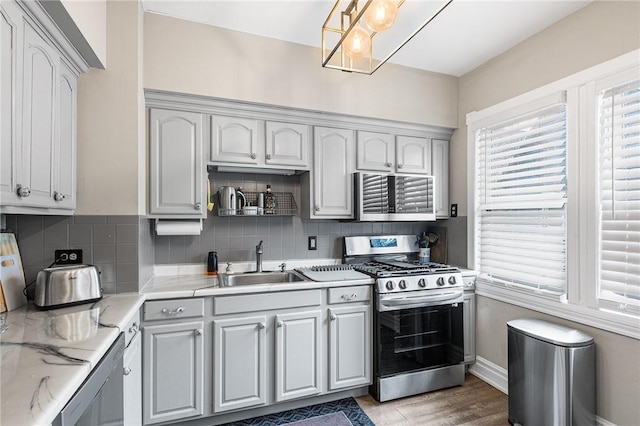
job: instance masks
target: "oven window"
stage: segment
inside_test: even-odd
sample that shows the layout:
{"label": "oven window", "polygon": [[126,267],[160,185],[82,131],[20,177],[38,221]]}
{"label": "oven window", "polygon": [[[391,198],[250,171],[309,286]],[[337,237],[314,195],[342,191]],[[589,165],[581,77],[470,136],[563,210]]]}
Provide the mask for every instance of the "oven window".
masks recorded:
{"label": "oven window", "polygon": [[439,367],[463,362],[463,318],[462,303],[447,305],[406,309],[384,312],[376,312],[376,328],[377,373],[378,377]]}

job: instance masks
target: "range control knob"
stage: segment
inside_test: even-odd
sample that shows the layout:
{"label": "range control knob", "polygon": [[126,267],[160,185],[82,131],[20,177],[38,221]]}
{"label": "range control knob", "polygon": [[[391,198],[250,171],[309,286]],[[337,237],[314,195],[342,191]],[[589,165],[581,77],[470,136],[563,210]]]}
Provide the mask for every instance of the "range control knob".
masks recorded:
{"label": "range control knob", "polygon": [[426,287],[426,283],[424,278],[420,278],[418,281],[418,285],[423,288]]}
{"label": "range control knob", "polygon": [[396,287],[395,286],[392,280],[388,281],[387,281],[386,285],[386,289],[388,290],[392,290]]}
{"label": "range control knob", "polygon": [[401,280],[399,283],[400,290],[401,289],[406,289],[407,285],[405,281],[406,280]]}
{"label": "range control knob", "polygon": [[456,278],[455,276],[450,276],[448,280],[449,284],[451,285],[455,285],[457,283]]}
{"label": "range control knob", "polygon": [[442,277],[438,277],[440,278],[437,278],[436,282],[438,286],[444,286],[445,284],[444,278]]}

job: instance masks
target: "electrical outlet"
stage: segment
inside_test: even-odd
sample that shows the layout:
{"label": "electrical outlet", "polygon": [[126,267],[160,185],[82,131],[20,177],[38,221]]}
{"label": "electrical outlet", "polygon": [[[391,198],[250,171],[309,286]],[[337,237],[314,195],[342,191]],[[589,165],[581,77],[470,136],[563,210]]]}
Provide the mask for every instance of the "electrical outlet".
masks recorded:
{"label": "electrical outlet", "polygon": [[317,236],[309,236],[308,239],[308,250],[317,250]]}
{"label": "electrical outlet", "polygon": [[83,263],[83,253],[82,249],[63,249],[59,250],[55,250],[55,254],[54,254],[56,261],[55,263],[58,265],[66,265],[79,264]]}
{"label": "electrical outlet", "polygon": [[450,216],[453,217],[457,217],[458,211],[458,205],[456,204],[451,204]]}

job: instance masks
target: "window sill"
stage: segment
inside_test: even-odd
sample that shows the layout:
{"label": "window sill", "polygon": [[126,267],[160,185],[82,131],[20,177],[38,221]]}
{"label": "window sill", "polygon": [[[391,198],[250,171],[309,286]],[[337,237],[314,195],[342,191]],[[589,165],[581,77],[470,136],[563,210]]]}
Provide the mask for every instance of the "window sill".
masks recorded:
{"label": "window sill", "polygon": [[573,305],[556,300],[541,297],[522,290],[512,289],[490,284],[476,282],[475,293],[481,296],[518,306],[561,318],[635,339],[640,341],[640,319],[579,305]]}

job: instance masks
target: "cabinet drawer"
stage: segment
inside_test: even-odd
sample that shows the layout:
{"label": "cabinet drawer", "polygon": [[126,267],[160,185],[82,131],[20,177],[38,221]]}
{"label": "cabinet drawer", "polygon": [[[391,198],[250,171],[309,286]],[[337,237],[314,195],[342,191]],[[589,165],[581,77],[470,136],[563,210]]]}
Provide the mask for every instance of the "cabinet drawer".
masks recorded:
{"label": "cabinet drawer", "polygon": [[214,315],[281,309],[285,309],[295,307],[316,306],[321,304],[321,290],[310,290],[279,292],[244,295],[222,296],[214,298]]}
{"label": "cabinet drawer", "polygon": [[195,317],[202,317],[204,314],[204,300],[201,298],[189,298],[187,299],[175,299],[152,301],[145,302],[144,307],[144,321],[182,318]]}
{"label": "cabinet drawer", "polygon": [[331,304],[343,303],[358,302],[365,302],[370,300],[370,294],[371,286],[353,286],[351,287],[346,287],[328,288],[328,303]]}

